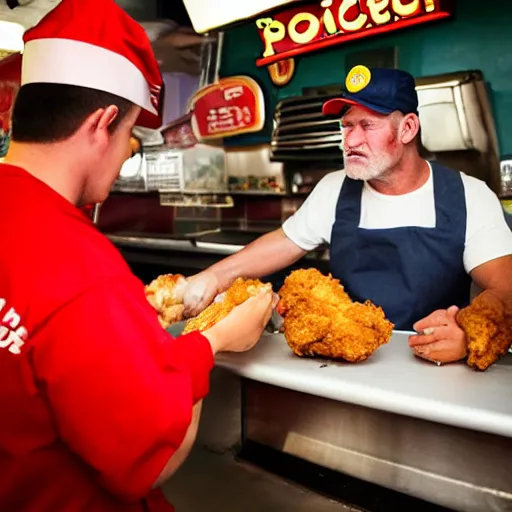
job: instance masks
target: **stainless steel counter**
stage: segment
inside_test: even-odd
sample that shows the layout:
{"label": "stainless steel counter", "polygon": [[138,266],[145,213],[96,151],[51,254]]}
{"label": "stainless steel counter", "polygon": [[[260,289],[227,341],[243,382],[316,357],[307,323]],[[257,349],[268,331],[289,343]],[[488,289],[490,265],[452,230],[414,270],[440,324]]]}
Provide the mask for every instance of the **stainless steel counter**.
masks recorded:
{"label": "stainless steel counter", "polygon": [[439,367],[415,358],[407,344],[408,335],[404,333],[395,333],[390,343],[382,347],[367,361],[359,364],[348,364],[329,361],[299,358],[292,353],[282,335],[265,335],[254,350],[241,354],[221,354],[216,361],[218,365],[249,379],[317,396],[450,425],[504,436],[512,438],[512,356],[507,357],[486,372],[476,372],[462,363]]}
{"label": "stainless steel counter", "polygon": [[243,249],[243,246],[230,244],[220,244],[196,241],[189,239],[181,239],[161,238],[137,236],[107,235],[111,242],[121,247],[131,247],[144,249],[165,250],[188,252],[193,252],[224,255],[231,255]]}
{"label": "stainless steel counter", "polygon": [[245,437],[249,441],[370,482],[458,511],[475,512],[512,510],[512,485],[510,478],[512,467],[512,357],[509,356],[483,373],[476,372],[462,363],[438,367],[415,358],[407,345],[408,333],[396,333],[389,344],[382,347],[366,362],[352,365],[324,360],[299,358],[292,353],[282,335],[266,335],[252,351],[242,354],[222,354],[217,357],[216,365],[245,378],[243,413]]}
{"label": "stainless steel counter", "polygon": [[[230,255],[240,251],[250,242],[264,234],[233,230],[225,234],[220,230],[213,230],[209,231],[172,236],[144,236],[141,234],[134,235],[122,233],[107,233],[106,235],[112,243],[120,247],[128,247],[148,250],[171,251],[213,254],[224,256]],[[328,260],[328,252],[326,248],[320,248],[316,251],[312,251],[305,256],[306,259],[324,260]]]}

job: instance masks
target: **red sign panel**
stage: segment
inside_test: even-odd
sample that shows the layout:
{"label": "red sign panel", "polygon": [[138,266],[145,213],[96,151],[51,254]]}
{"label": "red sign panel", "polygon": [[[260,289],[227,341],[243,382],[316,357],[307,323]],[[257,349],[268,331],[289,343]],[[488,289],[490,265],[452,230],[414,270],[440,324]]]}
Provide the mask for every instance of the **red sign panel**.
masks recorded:
{"label": "red sign panel", "polygon": [[215,139],[259,131],[263,128],[265,120],[264,99],[261,89],[255,81],[249,77],[238,76],[221,79],[217,82],[202,89],[195,94],[191,101],[192,121],[192,127],[198,140]]}
{"label": "red sign panel", "polygon": [[11,120],[12,108],[18,91],[20,86],[21,78],[21,57],[18,53],[17,54],[7,57],[0,61],[0,157],[5,156],[10,142]]}
{"label": "red sign panel", "polygon": [[267,17],[261,18],[255,21],[265,48],[262,57],[256,61],[258,66],[264,66],[322,48],[411,26],[450,17],[452,13],[452,2],[448,0],[321,0],[317,2],[304,5]]}

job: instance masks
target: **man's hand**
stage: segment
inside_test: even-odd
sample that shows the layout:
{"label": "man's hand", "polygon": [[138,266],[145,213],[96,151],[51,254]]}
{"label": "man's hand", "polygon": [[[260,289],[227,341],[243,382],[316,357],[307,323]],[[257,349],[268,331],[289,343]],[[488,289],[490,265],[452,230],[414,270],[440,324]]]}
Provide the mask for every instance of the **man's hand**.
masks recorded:
{"label": "man's hand", "polygon": [[184,298],[185,311],[184,316],[189,317],[196,316],[212,303],[216,296],[229,288],[236,278],[259,278],[270,275],[291,265],[308,253],[287,237],[282,228],[276,230],[266,234],[249,244],[240,251],[222,260],[206,270],[188,279],[189,287]]}
{"label": "man's hand", "polygon": [[254,347],[261,337],[266,326],[270,319],[273,310],[277,304],[278,297],[270,291],[263,291],[252,297],[232,310],[227,316],[202,334],[210,341],[214,354],[221,352],[242,352],[247,351]]}
{"label": "man's hand", "polygon": [[188,284],[184,296],[184,316],[187,318],[194,317],[200,314],[204,309],[210,305],[218,294],[224,291],[215,272],[210,268],[192,277],[187,280]]}
{"label": "man's hand", "polygon": [[413,329],[420,334],[409,337],[409,344],[413,349],[415,355],[422,358],[433,362],[446,363],[456,362],[467,356],[467,342],[465,333],[457,323],[456,318],[459,308],[454,305],[447,310],[438,310],[415,324]]}

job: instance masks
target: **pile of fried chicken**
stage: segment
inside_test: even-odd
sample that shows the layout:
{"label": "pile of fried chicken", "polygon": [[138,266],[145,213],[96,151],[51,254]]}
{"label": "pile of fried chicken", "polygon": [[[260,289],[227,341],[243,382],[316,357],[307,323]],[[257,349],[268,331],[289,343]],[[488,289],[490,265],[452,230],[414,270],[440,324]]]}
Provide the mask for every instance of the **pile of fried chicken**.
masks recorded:
{"label": "pile of fried chicken", "polygon": [[[382,345],[390,341],[394,325],[387,319],[383,310],[368,301],[364,303],[353,302],[338,280],[322,274],[317,269],[301,269],[290,273],[279,293],[280,299],[277,309],[284,320],[284,334],[288,344],[296,355],[310,357],[318,356],[355,363],[366,360]],[[506,354],[512,343],[512,320],[511,307],[490,292],[484,292],[475,299],[471,305],[458,312],[457,321],[466,334],[468,342],[468,365],[475,369],[484,371]],[[187,321],[184,332],[205,331],[227,316],[231,310],[259,292],[264,288],[272,289],[270,284],[263,284],[260,280],[238,278],[232,285],[198,316]],[[161,275],[145,288],[147,299],[157,312],[162,327],[168,328],[171,324],[185,320],[183,300],[188,283],[183,275]]]}
{"label": "pile of fried chicken", "polygon": [[461,310],[457,315],[457,321],[466,334],[468,353],[467,364],[474,369],[484,371],[506,354],[512,343],[512,318],[510,310],[502,300],[490,292],[485,291],[474,299],[471,305]]}
{"label": "pile of fried chicken", "polygon": [[368,301],[364,304],[352,301],[338,280],[324,275],[315,269],[301,269],[293,272],[287,277],[283,286],[279,292],[280,300],[277,311],[284,317],[284,335],[293,352],[299,356],[320,356],[354,363],[363,361],[372,355],[380,346],[390,341],[394,325],[386,318],[382,309]]}
{"label": "pile of fried chicken", "polygon": [[[289,345],[297,356],[320,356],[352,362],[364,361],[381,346],[390,340],[394,326],[385,316],[383,310],[368,301],[364,304],[352,302],[348,295],[338,280],[323,275],[315,269],[293,271],[288,277],[279,293],[280,301],[277,311],[284,317],[284,335]],[[195,331],[205,331],[227,316],[232,309],[265,288],[271,288],[271,284],[263,284],[260,280],[238,278],[234,283],[197,317],[187,320],[183,334]],[[159,277],[146,287],[146,295],[150,303],[158,312],[161,325],[166,328],[172,324],[183,320],[183,298],[187,283],[182,275],[164,275]]]}

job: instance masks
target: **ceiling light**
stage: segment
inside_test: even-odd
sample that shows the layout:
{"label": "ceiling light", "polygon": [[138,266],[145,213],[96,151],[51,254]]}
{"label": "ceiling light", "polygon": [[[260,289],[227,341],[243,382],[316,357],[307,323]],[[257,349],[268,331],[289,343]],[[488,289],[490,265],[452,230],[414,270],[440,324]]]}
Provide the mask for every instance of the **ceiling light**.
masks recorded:
{"label": "ceiling light", "polygon": [[23,36],[25,29],[21,24],[10,22],[0,20],[0,50],[12,52],[22,52],[24,47]]}

